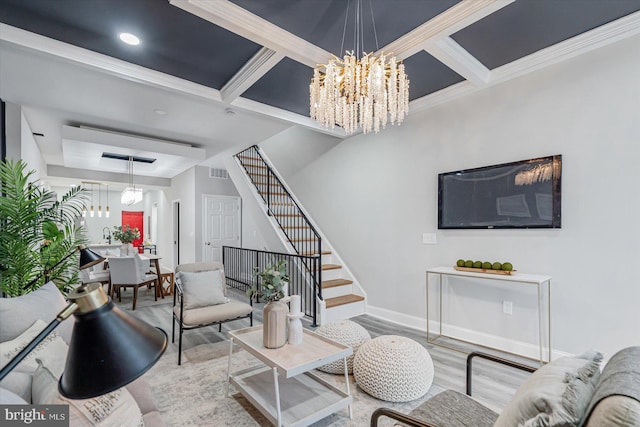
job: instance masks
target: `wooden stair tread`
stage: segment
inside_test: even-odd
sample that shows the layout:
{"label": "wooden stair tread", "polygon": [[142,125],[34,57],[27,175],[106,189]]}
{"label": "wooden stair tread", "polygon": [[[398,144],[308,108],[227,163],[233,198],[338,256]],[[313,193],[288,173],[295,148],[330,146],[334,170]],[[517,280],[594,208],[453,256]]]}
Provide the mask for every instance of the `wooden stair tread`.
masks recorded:
{"label": "wooden stair tread", "polygon": [[313,242],[318,240],[314,238],[294,238],[296,239],[291,239],[291,242]]}
{"label": "wooden stair tread", "polygon": [[301,217],[301,215],[297,213],[281,213],[273,212],[274,217],[275,216],[286,217]]}
{"label": "wooden stair tread", "polygon": [[330,308],[351,303],[362,301],[365,299],[363,296],[352,294],[340,296],[339,297],[329,298],[325,299],[326,308]]}
{"label": "wooden stair tread", "polygon": [[322,289],[326,289],[339,286],[349,285],[353,283],[353,281],[345,279],[334,279],[332,280],[322,281]]}
{"label": "wooden stair tread", "polygon": [[307,229],[311,228],[307,225],[286,225],[281,227],[284,229]]}
{"label": "wooden stair tread", "polygon": [[323,264],[321,269],[324,270],[326,270],[339,269],[343,267],[341,265],[333,264]]}

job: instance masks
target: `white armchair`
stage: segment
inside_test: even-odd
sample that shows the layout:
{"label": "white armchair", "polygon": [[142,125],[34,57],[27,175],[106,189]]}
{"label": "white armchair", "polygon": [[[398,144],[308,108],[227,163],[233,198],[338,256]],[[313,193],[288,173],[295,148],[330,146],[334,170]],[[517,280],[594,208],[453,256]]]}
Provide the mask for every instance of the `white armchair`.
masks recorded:
{"label": "white armchair", "polygon": [[137,257],[109,257],[109,268],[111,280],[111,297],[113,298],[114,294],[118,292],[118,300],[121,301],[120,288],[132,287],[134,293],[132,310],[135,310],[136,306],[139,287],[147,285],[154,287],[154,297],[157,302],[158,275],[148,273],[148,265],[145,266]]}

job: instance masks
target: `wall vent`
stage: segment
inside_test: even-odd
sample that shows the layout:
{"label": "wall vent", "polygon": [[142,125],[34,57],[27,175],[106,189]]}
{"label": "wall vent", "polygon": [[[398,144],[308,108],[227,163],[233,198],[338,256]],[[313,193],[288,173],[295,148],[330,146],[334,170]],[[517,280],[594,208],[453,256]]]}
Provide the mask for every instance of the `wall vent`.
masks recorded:
{"label": "wall vent", "polygon": [[210,168],[209,171],[209,177],[212,178],[224,179],[228,179],[229,177],[228,171],[225,169],[214,168]]}

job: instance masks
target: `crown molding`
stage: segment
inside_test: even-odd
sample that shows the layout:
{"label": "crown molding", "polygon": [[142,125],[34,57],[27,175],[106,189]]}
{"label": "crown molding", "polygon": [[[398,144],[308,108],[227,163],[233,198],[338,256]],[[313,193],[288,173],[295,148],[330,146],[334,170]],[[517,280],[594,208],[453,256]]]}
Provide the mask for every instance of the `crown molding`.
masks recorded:
{"label": "crown molding", "polygon": [[640,33],[640,11],[624,17],[574,37],[492,70],[490,85],[497,84],[561,62],[636,35]]}
{"label": "crown molding", "polygon": [[12,44],[19,47],[30,49],[48,55],[54,56],[93,69],[115,76],[161,88],[172,90],[193,95],[211,100],[220,102],[221,98],[218,90],[169,75],[102,54],[14,27],[0,23],[0,41]]}
{"label": "crown molding", "polygon": [[302,126],[309,129],[342,139],[346,138],[347,136],[343,129],[336,126],[334,129],[323,127],[317,122],[309,117],[305,116],[275,107],[264,104],[245,98],[239,97],[231,103],[232,106],[273,117],[289,123]]}

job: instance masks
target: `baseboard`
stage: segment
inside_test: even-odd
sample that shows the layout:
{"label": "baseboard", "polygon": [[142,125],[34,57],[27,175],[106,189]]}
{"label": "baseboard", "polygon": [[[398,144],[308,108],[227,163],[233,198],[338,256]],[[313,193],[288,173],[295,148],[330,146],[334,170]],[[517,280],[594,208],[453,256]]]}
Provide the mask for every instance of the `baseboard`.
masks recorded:
{"label": "baseboard", "polygon": [[[443,334],[453,338],[500,350],[533,359],[538,360],[540,356],[539,351],[539,347],[535,344],[514,340],[498,336],[443,323]],[[379,307],[375,307],[368,304],[366,314],[367,314],[401,326],[419,330],[426,333],[426,319],[394,311]],[[552,349],[552,358],[555,359],[559,357],[571,356],[571,354]],[[439,330],[437,321],[432,320],[430,323],[430,330],[435,332]],[[548,349],[543,347],[543,357],[546,361],[548,357]]]}

